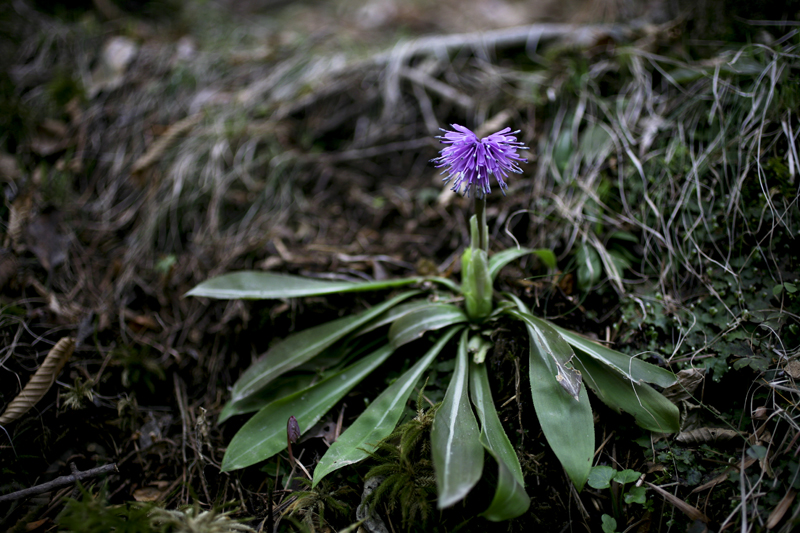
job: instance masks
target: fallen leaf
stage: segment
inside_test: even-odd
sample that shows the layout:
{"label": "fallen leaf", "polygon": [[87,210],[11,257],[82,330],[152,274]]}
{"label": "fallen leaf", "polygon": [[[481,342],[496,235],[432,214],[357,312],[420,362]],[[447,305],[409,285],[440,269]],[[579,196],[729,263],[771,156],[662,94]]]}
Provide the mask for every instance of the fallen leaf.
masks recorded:
{"label": "fallen leaf", "polygon": [[128,309],[123,309],[122,314],[129,324],[136,331],[148,329],[151,330],[158,330],[162,328],[156,320],[146,315],[138,314]]}
{"label": "fallen leaf", "polygon": [[676,439],[679,442],[690,444],[725,441],[730,440],[739,434],[735,431],[730,429],[720,428],[713,428],[703,427],[679,433]]}
{"label": "fallen leaf", "polygon": [[54,209],[46,209],[30,221],[26,228],[26,238],[27,246],[36,256],[43,267],[50,272],[55,268],[66,261],[69,238],[60,231],[60,225],[61,219],[60,212]]}
{"label": "fallen leaf", "polygon": [[704,371],[698,369],[690,368],[679,371],[677,375],[677,381],[672,385],[664,389],[662,394],[673,403],[677,404],[681,401],[690,399],[704,378]]}
{"label": "fallen leaf", "polygon": [[794,379],[800,379],[800,361],[796,360],[792,360],[784,366],[784,371],[790,376]]}
{"label": "fallen leaf", "polygon": [[50,522],[50,519],[47,518],[27,523],[25,526],[25,530],[29,532],[34,531],[47,524]]}
{"label": "fallen leaf", "polygon": [[152,487],[144,487],[146,488],[141,488],[134,491],[133,496],[134,499],[139,502],[150,502],[157,501],[161,496],[161,491],[156,488]]}
{"label": "fallen leaf", "polygon": [[794,502],[797,493],[792,489],[789,489],[782,499],[769,515],[766,525],[767,529],[772,529],[776,527]]}
{"label": "fallen leaf", "polygon": [[23,233],[26,227],[31,214],[33,203],[33,196],[30,191],[25,191],[14,199],[9,207],[9,214],[7,235],[8,235],[12,248],[16,251],[21,251]]}

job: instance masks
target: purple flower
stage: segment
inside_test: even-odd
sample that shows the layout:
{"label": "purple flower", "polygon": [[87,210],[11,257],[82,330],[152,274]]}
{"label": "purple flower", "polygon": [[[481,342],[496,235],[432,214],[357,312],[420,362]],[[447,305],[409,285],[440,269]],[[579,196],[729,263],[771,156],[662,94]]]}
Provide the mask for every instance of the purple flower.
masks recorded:
{"label": "purple flower", "polygon": [[458,192],[464,184],[463,193],[469,196],[471,192],[480,198],[491,192],[490,175],[494,175],[504,195],[507,185],[504,180],[509,172],[523,173],[517,162],[527,162],[527,160],[518,156],[517,150],[526,148],[517,139],[515,135],[519,130],[512,132],[508,127],[480,140],[471,130],[456,124],[451,124],[456,131],[442,130],[444,135],[438,137],[443,144],[450,144],[440,152],[441,156],[433,160],[437,168],[446,167],[442,174],[447,173],[443,181],[448,182],[453,180],[452,190]]}

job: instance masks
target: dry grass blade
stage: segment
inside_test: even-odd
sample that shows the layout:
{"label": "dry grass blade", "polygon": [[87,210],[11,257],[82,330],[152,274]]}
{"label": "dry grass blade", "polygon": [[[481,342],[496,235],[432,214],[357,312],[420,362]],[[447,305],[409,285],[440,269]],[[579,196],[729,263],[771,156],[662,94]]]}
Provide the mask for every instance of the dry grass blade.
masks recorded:
{"label": "dry grass blade", "polygon": [[785,514],[791,507],[795,500],[796,492],[792,489],[789,490],[770,514],[766,525],[767,529],[774,529],[780,522],[783,518]]}
{"label": "dry grass blade", "polygon": [[708,482],[693,489],[690,494],[694,494],[709,489],[713,488],[719,484],[728,480],[729,480],[729,474],[734,471],[740,471],[745,470],[757,460],[752,457],[747,457],[747,458],[742,465],[736,464],[733,465]]}
{"label": "dry grass blade", "polygon": [[68,337],[64,337],[51,349],[41,366],[17,397],[12,400],[0,418],[0,425],[4,425],[14,421],[19,418],[32,408],[48,391],[63,367],[75,349],[75,339]]}
{"label": "dry grass blade", "polygon": [[163,135],[151,145],[143,155],[137,159],[132,168],[131,173],[136,174],[143,171],[151,166],[159,160],[169,148],[177,142],[178,137],[186,133],[198,123],[202,117],[202,113],[195,113],[171,125]]}
{"label": "dry grass blade", "polygon": [[709,517],[695,507],[689,504],[658,486],[648,482],[646,482],[648,486],[659,494],[676,508],[693,520],[699,520],[705,523],[710,521]]}

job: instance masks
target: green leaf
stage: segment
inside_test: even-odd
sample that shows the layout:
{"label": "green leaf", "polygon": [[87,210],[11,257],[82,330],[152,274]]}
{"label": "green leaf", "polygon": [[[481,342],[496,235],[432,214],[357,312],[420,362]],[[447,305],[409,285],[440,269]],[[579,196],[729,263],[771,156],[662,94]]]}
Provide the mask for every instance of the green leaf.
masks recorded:
{"label": "green leaf", "polygon": [[[493,451],[487,448],[488,453],[494,458],[498,466],[498,478],[497,487],[493,498],[488,508],[480,515],[490,521],[497,522],[513,519],[527,512],[530,506],[530,498],[505,463],[501,461]],[[481,439],[482,445],[485,440]]]}
{"label": "green leaf", "polygon": [[411,312],[396,320],[389,330],[389,339],[393,346],[398,347],[421,337],[428,331],[440,329],[448,326],[467,321],[467,317],[462,310],[454,305],[445,303],[438,303],[431,306],[422,308]]}
{"label": "green leaf", "polygon": [[468,368],[467,333],[465,330],[460,339],[455,369],[441,406],[436,413],[431,433],[432,458],[436,475],[438,498],[438,507],[441,509],[452,506],[464,498],[481,477],[483,465],[483,448],[478,437],[479,429],[468,398]]}
{"label": "green leaf", "polygon": [[231,398],[220,415],[220,422],[236,414],[248,412],[246,399],[256,394],[276,378],[318,355],[324,350],[402,301],[416,294],[416,292],[407,292],[355,315],[339,319],[290,335],[271,348],[243,373],[234,385]]}
{"label": "green leaf", "polygon": [[603,365],[596,360],[584,354],[579,352],[575,361],[575,365],[582,373],[585,382],[605,404],[617,411],[623,410],[634,416],[636,423],[647,430],[664,433],[670,433],[679,431],[679,409],[663,396],[647,385],[634,382],[615,369]]}
{"label": "green leaf", "polygon": [[639,244],[639,239],[633,234],[629,232],[625,231],[614,231],[609,237],[609,241],[614,239],[627,241],[635,244]]}
{"label": "green leaf", "polygon": [[599,163],[605,159],[613,147],[613,139],[606,129],[599,124],[589,124],[581,135],[579,143],[579,151],[587,164],[594,165]]}
{"label": "green leaf", "polygon": [[255,271],[240,271],[219,276],[203,282],[184,295],[222,299],[276,299],[313,296],[338,293],[378,290],[402,286],[420,282],[425,279],[419,277],[374,281],[357,282],[321,280],[271,272]]}
{"label": "green leaf", "polygon": [[509,248],[495,254],[489,259],[489,271],[492,281],[496,278],[502,268],[514,260],[529,254],[533,254],[537,255],[547,268],[554,269],[557,265],[556,256],[550,249]]}
{"label": "green leaf", "polygon": [[617,533],[617,522],[614,518],[604,513],[601,517],[602,527],[603,533]]}
{"label": "green leaf", "polygon": [[599,465],[591,468],[591,469],[588,479],[588,483],[590,487],[600,490],[610,488],[612,480],[616,472],[615,468],[605,465]]}
{"label": "green leaf", "polygon": [[580,387],[578,401],[563,387],[556,377],[561,372],[552,356],[541,351],[536,345],[537,332],[531,324],[525,321],[530,337],[530,363],[529,370],[532,396],[535,410],[546,439],[563,466],[576,488],[581,491],[588,477],[594,450],[595,438],[593,424],[593,418],[588,396],[584,387]]}
{"label": "green leaf", "polygon": [[587,339],[580,335],[555,325],[550,324],[573,348],[604,364],[612,366],[633,381],[651,383],[663,387],[668,387],[677,381],[676,376],[668,370],[627,355]]}
{"label": "green leaf", "polygon": [[439,277],[430,277],[423,280],[428,281],[439,284],[445,286],[449,290],[457,294],[461,293],[461,289],[460,285],[456,282],[447,278]]}
{"label": "green leaf", "polygon": [[481,515],[492,521],[504,521],[524,514],[530,506],[530,498],[524,490],[524,479],[517,455],[499,419],[491,394],[485,364],[470,363],[470,395],[477,412],[481,425],[480,442],[494,458],[498,465],[498,484],[493,498],[488,508]]}
{"label": "green leaf", "polygon": [[330,473],[344,466],[358,462],[368,456],[366,450],[369,446],[373,446],[392,432],[403,413],[410,395],[420,377],[459,328],[450,328],[439,339],[419,361],[379,395],[344,433],[331,445],[314,470],[313,486]]}
{"label": "green leaf", "polygon": [[764,460],[767,456],[767,448],[761,445],[756,445],[749,448],[745,451],[748,456],[758,460]]}
{"label": "green leaf", "polygon": [[292,372],[283,376],[279,381],[268,387],[261,389],[255,393],[244,398],[232,406],[230,402],[226,405],[219,417],[220,423],[235,415],[245,413],[254,412],[279,399],[311,386],[314,382],[320,380],[320,375],[316,373],[306,372]]}
{"label": "green leaf", "polygon": [[620,251],[613,249],[608,251],[608,257],[613,265],[613,269],[615,270],[617,274],[621,273],[626,270],[631,268],[632,265],[629,259]]}
{"label": "green leaf", "polygon": [[624,498],[624,502],[627,504],[635,503],[643,505],[646,503],[646,486],[635,486],[625,493]]}
{"label": "green leaf", "polygon": [[410,313],[418,310],[436,305],[436,303],[425,299],[421,300],[416,300],[398,305],[390,309],[373,321],[357,332],[357,335],[361,335],[393,323],[402,317]]}
{"label": "green leaf", "polygon": [[797,292],[797,287],[794,283],[788,282],[782,283],[784,288],[788,293],[793,294]]}
{"label": "green leaf", "polygon": [[547,323],[551,327],[568,343],[575,349],[597,360],[604,365],[610,365],[633,381],[651,383],[663,387],[668,387],[677,381],[676,376],[668,370],[627,355],[587,339],[578,334],[541,319],[533,317],[525,304],[518,298],[512,294],[505,294],[515,303],[520,311],[529,314],[534,321]]}
{"label": "green leaf", "polygon": [[492,279],[489,273],[487,253],[483,250],[478,248],[467,248],[462,255],[462,293],[465,299],[467,314],[471,319],[482,319],[491,314],[493,294]]}
{"label": "green leaf", "polygon": [[[254,412],[259,410],[272,402],[306,388],[317,382],[327,378],[339,371],[354,360],[375,350],[378,341],[367,344],[362,342],[355,345],[343,341],[334,344],[312,359],[284,374],[277,380],[253,394],[236,403],[235,409],[239,412],[234,414]],[[223,415],[227,416],[223,409]]]}
{"label": "green leaf", "polygon": [[509,313],[525,323],[529,329],[533,344],[540,355],[548,358],[552,366],[556,371],[554,376],[558,383],[577,401],[581,387],[581,375],[572,367],[571,363],[574,353],[569,344],[547,323],[528,314],[513,310]]}
{"label": "green leaf", "polygon": [[551,269],[555,269],[557,266],[557,259],[555,254],[552,250],[544,248],[539,249],[534,249],[533,253],[538,256],[540,260],[544,263],[547,268]]}
{"label": "green leaf", "polygon": [[578,265],[577,272],[577,278],[579,287],[583,290],[589,289],[599,281],[602,273],[602,261],[596,249],[590,244],[585,242],[578,246],[576,253],[576,260]]}
{"label": "green leaf", "polygon": [[246,467],[266,459],[283,450],[287,444],[286,424],[290,416],[294,416],[299,424],[302,432],[307,431],[348,392],[371,372],[385,361],[394,351],[394,347],[386,346],[363,358],[358,362],[309,388],[302,390],[274,402],[263,408],[246,423],[233,438],[227,449],[222,461],[222,471],[230,471]]}
{"label": "green leaf", "polygon": [[614,481],[623,485],[637,481],[641,477],[641,473],[635,471],[631,469],[625,469],[615,474],[613,478]]}
{"label": "green leaf", "polygon": [[559,135],[553,150],[553,160],[560,174],[564,172],[572,156],[574,149],[572,143],[572,134],[569,128],[565,128]]}
{"label": "green leaf", "polygon": [[492,343],[485,339],[480,335],[474,335],[470,340],[468,344],[468,351],[472,356],[472,362],[478,364],[484,363],[487,353],[493,347]]}

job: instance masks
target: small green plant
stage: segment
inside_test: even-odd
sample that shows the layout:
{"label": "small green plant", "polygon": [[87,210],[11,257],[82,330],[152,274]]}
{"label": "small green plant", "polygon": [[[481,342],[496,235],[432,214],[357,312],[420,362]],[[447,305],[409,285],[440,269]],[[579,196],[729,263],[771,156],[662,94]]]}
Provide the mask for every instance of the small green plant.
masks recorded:
{"label": "small green plant", "polygon": [[230,517],[231,511],[220,511],[216,509],[202,510],[198,504],[175,510],[170,510],[155,508],[150,516],[153,526],[166,533],[255,533],[254,529]]}
{"label": "small green plant", "polygon": [[326,511],[339,516],[347,516],[351,510],[351,506],[343,499],[347,494],[354,492],[351,488],[346,486],[333,489],[326,481],[312,487],[309,480],[302,478],[297,478],[308,490],[294,492],[293,495],[297,498],[288,508],[290,515],[302,515],[302,525],[307,527],[309,531],[326,530],[330,528],[325,519]]}
{"label": "small green plant", "polygon": [[368,454],[379,464],[370,469],[366,476],[367,480],[374,478],[383,478],[379,485],[369,496],[367,502],[374,507],[384,503],[391,513],[399,506],[401,513],[402,526],[406,527],[418,520],[425,525],[432,512],[432,506],[436,493],[436,483],[434,467],[430,457],[430,432],[433,425],[436,408],[424,410],[418,408],[416,416],[411,420],[399,426],[377,445],[376,449]]}
{"label": "small green plant", "polygon": [[165,372],[157,358],[151,356],[149,347],[145,346],[140,350],[125,347],[120,350],[118,358],[115,364],[123,367],[121,379],[124,387],[130,388],[143,383],[152,394],[155,390],[156,382],[165,380]]}
{"label": "small green plant", "polygon": [[[599,490],[610,489],[612,511],[613,515],[603,514],[601,518],[603,533],[616,533],[618,521],[622,521],[623,516],[623,505],[637,504],[645,506],[645,508],[652,507],[652,503],[646,500],[646,487],[639,485],[635,485],[626,490],[626,486],[641,479],[642,473],[629,469],[618,471],[612,467],[604,465],[599,465],[592,468],[588,480],[589,486]],[[612,488],[612,484],[618,486]]]}
{"label": "small green plant", "polygon": [[215,509],[203,510],[197,504],[174,510],[167,510],[150,503],[130,502],[120,505],[113,505],[109,503],[103,489],[96,495],[81,487],[82,496],[80,500],[68,499],[65,507],[56,520],[60,531],[67,533],[255,533],[252,528],[230,517],[231,512],[222,512]]}
{"label": "small green plant", "polygon": [[[501,269],[511,261],[538,251],[522,248],[504,250],[489,257],[485,196],[490,192],[489,177],[495,175],[502,190],[509,172],[520,172],[516,150],[522,146],[508,128],[482,139],[464,127],[453,125],[457,132],[447,131],[441,139],[447,146],[436,162],[445,169],[456,191],[463,185],[466,193],[474,198],[475,213],[470,220],[470,244],[461,257],[462,284],[437,277],[358,282],[326,281],[265,272],[246,271],[224,275],[197,285],[188,295],[227,299],[274,299],[393,289],[417,284],[430,294],[426,299],[421,290],[406,290],[368,310],[287,336],[245,371],[233,387],[232,396],[220,415],[220,422],[238,414],[256,412],[232,439],[223,459],[223,472],[243,468],[264,460],[287,448],[286,422],[294,415],[302,431],[309,429],[350,390],[407,343],[428,343],[428,333],[434,333],[433,342],[417,362],[376,398],[328,450],[314,470],[313,487],[331,472],[367,458],[369,449],[392,433],[403,413],[412,390],[426,369],[456,338],[454,371],[442,403],[434,417],[430,435],[439,509],[449,507],[464,499],[482,477],[484,452],[494,457],[499,469],[495,496],[481,516],[497,522],[521,515],[530,506],[518,457],[502,426],[489,389],[487,370],[482,358],[489,343],[486,332],[510,320],[524,323],[528,333],[531,394],[542,432],[576,488],[581,491],[589,475],[595,446],[592,410],[584,382],[611,408],[631,413],[638,424],[649,431],[676,432],[679,426],[677,408],[646,383],[669,387],[676,377],[669,371],[602,346],[532,315],[526,305],[513,294],[495,294],[492,284]],[[303,366],[316,358],[325,359],[327,368],[321,380]],[[291,382],[291,392],[275,393]]]}
{"label": "small green plant", "polygon": [[91,379],[85,380],[85,381],[79,378],[75,378],[73,386],[67,386],[67,391],[63,394],[64,406],[70,409],[77,410],[84,409],[86,401],[92,402],[94,398],[94,393],[93,388],[94,384]]}
{"label": "small green plant", "polygon": [[109,505],[102,491],[99,495],[94,495],[89,491],[81,487],[82,496],[80,500],[68,499],[66,505],[56,520],[60,531],[71,533],[160,533],[166,530],[154,526],[150,516],[154,509],[154,505],[135,502],[128,503],[121,505]]}

